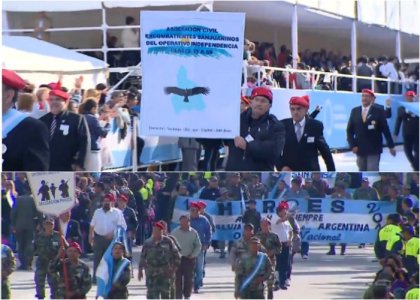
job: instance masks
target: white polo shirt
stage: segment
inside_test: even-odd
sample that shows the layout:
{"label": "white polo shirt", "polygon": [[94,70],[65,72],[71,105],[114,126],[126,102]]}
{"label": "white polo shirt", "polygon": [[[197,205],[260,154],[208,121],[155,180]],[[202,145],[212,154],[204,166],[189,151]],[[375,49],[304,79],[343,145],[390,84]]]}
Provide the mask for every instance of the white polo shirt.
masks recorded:
{"label": "white polo shirt", "polygon": [[281,222],[277,223],[280,219],[278,215],[273,215],[271,221],[271,226],[272,232],[273,232],[278,235],[280,242],[285,242],[289,241],[290,237],[290,232],[292,231],[292,227],[289,222],[288,220]]}
{"label": "white polo shirt", "polygon": [[94,228],[94,232],[99,235],[103,236],[108,235],[113,233],[117,226],[122,226],[126,231],[127,227],[122,211],[118,209],[113,207],[108,211],[106,212],[101,208],[96,209],[92,218],[90,225]]}

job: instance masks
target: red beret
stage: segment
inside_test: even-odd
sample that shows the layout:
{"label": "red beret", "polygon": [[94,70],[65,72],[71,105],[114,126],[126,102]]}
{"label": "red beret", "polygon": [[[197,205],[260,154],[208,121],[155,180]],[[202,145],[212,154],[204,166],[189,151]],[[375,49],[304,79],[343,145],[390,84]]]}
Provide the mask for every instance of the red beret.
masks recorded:
{"label": "red beret", "polygon": [[162,223],[158,221],[159,222],[155,222],[153,226],[154,227],[160,228],[162,230],[166,229],[165,228],[165,227]]}
{"label": "red beret", "polygon": [[111,202],[115,202],[115,196],[111,193],[109,193],[104,196],[104,200],[106,200],[106,199],[110,201]]}
{"label": "red beret", "polygon": [[250,100],[246,97],[245,96],[241,96],[241,102],[243,102],[248,105],[250,104]]}
{"label": "red beret", "polygon": [[19,90],[23,89],[27,83],[18,75],[14,71],[6,69],[3,69],[2,72],[2,83],[11,88]]}
{"label": "red beret", "polygon": [[79,254],[82,254],[82,250],[80,246],[77,242],[72,241],[71,243],[70,241],[68,248],[76,248],[74,249],[78,250]]}
{"label": "red beret", "polygon": [[201,208],[206,208],[207,206],[207,204],[203,201],[198,201],[197,204],[198,208],[203,209]]}
{"label": "red beret", "polygon": [[195,208],[199,209],[200,208],[200,204],[199,206],[198,202],[191,202],[190,204],[190,208]]}
{"label": "red beret", "polygon": [[415,97],[416,95],[417,94],[413,91],[407,91],[405,94],[406,97]]}
{"label": "red beret", "polygon": [[363,93],[368,94],[373,97],[375,98],[375,95],[373,91],[369,89],[362,89],[362,95]]}
{"label": "red beret", "polygon": [[309,108],[309,98],[299,97],[291,97],[290,101],[289,102],[290,105],[296,105],[301,106],[307,108]]}
{"label": "red beret", "polygon": [[278,206],[277,209],[278,210],[289,209],[289,206],[287,202],[285,201],[281,201]]}
{"label": "red beret", "polygon": [[66,101],[70,98],[69,97],[68,93],[65,92],[61,90],[51,90],[49,94],[51,96],[56,96],[64,100],[65,101]]}
{"label": "red beret", "polygon": [[124,202],[128,202],[129,198],[128,200],[128,196],[122,193],[118,195],[118,199],[124,201]]}
{"label": "red beret", "polygon": [[257,96],[261,96],[266,97],[271,103],[273,99],[273,95],[271,90],[265,87],[257,87],[255,88],[254,88],[251,95],[251,99],[255,98]]}
{"label": "red beret", "polygon": [[300,98],[304,99],[307,103],[309,108],[310,104],[310,99],[308,95],[305,95]]}

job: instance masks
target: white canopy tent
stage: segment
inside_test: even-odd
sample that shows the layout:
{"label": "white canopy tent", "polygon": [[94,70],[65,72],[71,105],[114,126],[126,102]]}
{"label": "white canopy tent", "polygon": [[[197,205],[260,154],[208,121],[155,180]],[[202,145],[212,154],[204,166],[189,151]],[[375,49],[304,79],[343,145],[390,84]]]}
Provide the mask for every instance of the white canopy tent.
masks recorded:
{"label": "white canopy tent", "polygon": [[63,74],[63,85],[68,88],[72,88],[75,80],[78,76],[83,75],[84,79],[83,87],[91,87],[97,84],[106,82],[108,65],[102,61],[56,45],[30,37],[18,36],[3,36],[2,55],[2,67],[14,70],[25,79],[37,85],[53,82],[56,82],[59,74]]}

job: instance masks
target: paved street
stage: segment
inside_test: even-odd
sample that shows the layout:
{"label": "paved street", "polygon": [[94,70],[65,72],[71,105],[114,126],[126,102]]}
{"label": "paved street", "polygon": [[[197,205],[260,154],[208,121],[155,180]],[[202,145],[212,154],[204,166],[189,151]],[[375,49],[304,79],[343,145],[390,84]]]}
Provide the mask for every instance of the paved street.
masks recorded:
{"label": "paved street", "polygon": [[[276,291],[274,297],[278,299],[326,298],[330,299],[349,298],[362,298],[368,283],[372,281],[374,274],[378,269],[378,263],[372,262],[373,257],[373,247],[358,250],[357,246],[349,246],[346,256],[328,256],[324,254],[329,250],[327,246],[315,245],[310,250],[309,260],[302,260],[300,256],[296,256],[292,277],[292,286],[286,291]],[[208,254],[204,286],[198,295],[193,294],[192,299],[233,299],[233,275],[226,260],[219,259],[218,254],[210,250]],[[12,287],[12,299],[33,298],[35,294],[34,283],[34,273],[27,271],[18,271],[13,273],[11,277]],[[140,282],[134,277],[129,286],[130,297],[145,298],[145,289],[144,282]],[[93,299],[96,293],[95,285],[88,294],[88,298]],[[135,265],[137,265],[140,249],[138,246],[135,250]],[[135,267],[135,277],[138,271]],[[92,268],[92,261],[88,263]]]}

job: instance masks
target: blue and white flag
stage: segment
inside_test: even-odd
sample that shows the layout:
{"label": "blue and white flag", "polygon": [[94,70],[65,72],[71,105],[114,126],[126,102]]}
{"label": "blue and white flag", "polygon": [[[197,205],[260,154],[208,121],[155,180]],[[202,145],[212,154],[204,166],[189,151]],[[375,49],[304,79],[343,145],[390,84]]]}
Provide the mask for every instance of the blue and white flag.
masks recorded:
{"label": "blue and white flag", "polygon": [[114,267],[114,260],[112,254],[112,250],[116,242],[120,242],[124,244],[126,251],[128,250],[127,236],[126,232],[122,226],[118,226],[114,233],[114,237],[111,243],[104,254],[96,271],[97,291],[96,298],[101,297],[106,298],[111,290],[113,284],[118,278],[122,273],[126,266],[130,263],[127,259],[123,259],[123,262],[119,265],[115,275],[115,277],[113,273]]}

